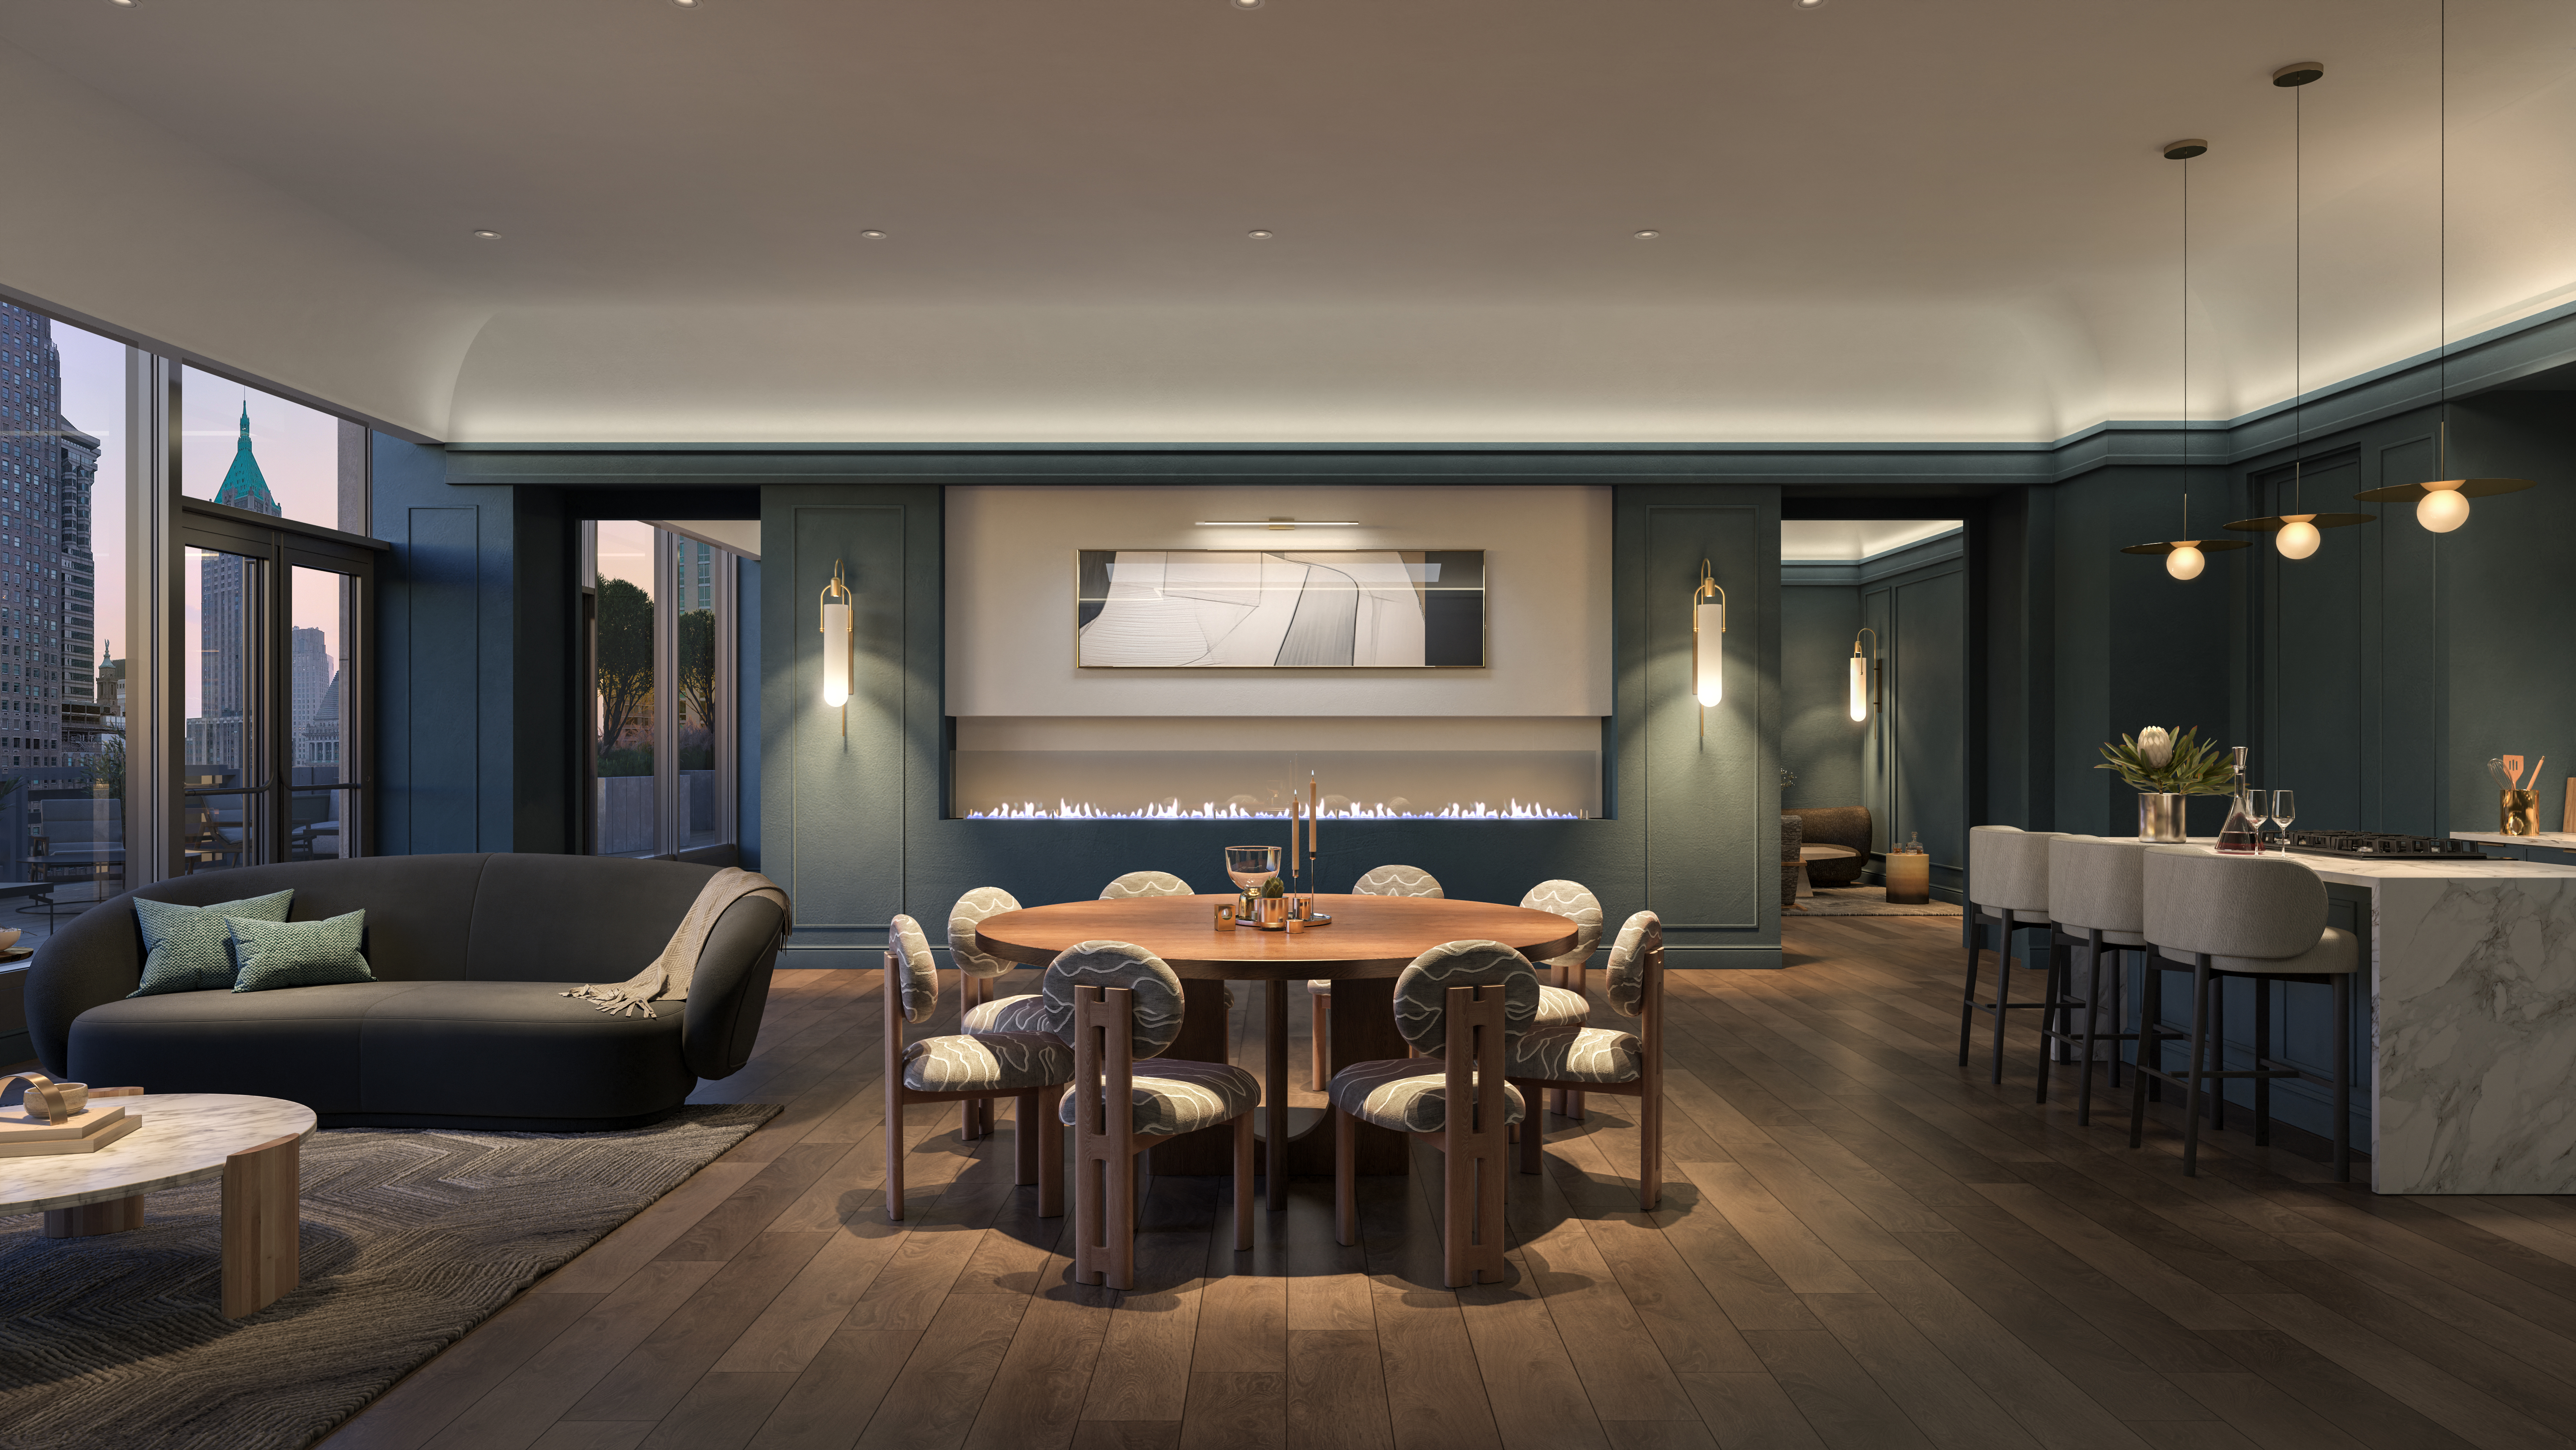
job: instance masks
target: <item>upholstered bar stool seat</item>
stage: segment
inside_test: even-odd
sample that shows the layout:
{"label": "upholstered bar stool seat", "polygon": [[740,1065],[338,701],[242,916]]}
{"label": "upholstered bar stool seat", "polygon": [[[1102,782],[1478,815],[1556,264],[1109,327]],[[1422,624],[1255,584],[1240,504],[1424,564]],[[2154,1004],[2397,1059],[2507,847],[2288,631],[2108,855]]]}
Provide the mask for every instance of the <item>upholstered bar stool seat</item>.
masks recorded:
{"label": "upholstered bar stool seat", "polygon": [[[2289,856],[2225,856],[2198,846],[2153,846],[2144,853],[2144,934],[2161,956],[2190,963],[2195,974],[2185,1070],[2177,1074],[2164,1068],[2162,1045],[2179,1035],[2161,1029],[2161,972],[2150,972],[2140,1027],[2140,1055],[2132,1101],[2131,1147],[2142,1145],[2147,1081],[2154,1077],[2186,1087],[2184,1173],[2196,1175],[2203,1084],[2218,1079],[2209,1114],[2213,1128],[2224,1127],[2224,1079],[2252,1079],[2256,1146],[2269,1144],[2271,1080],[2295,1076],[2331,1088],[2333,1164],[2337,1181],[2349,1181],[2351,1061],[2355,981],[2363,959],[2357,935],[2328,925],[2326,887],[2313,870]],[[2277,981],[2327,985],[2333,990],[2332,1075],[2320,1076],[2273,1057],[2270,984]],[[2254,1064],[2242,1070],[2225,1067],[2224,979],[2233,975],[2254,980]]]}
{"label": "upholstered bar stool seat", "polygon": [[[2001,1083],[2007,1015],[2011,1010],[2054,1009],[2049,997],[2017,1003],[2009,999],[2012,941],[2015,930],[2054,926],[2050,912],[2049,843],[2060,833],[2023,831],[2007,825],[1974,826],[1969,833],[1969,876],[1966,891],[1972,906],[1963,924],[1968,940],[1958,1063],[1967,1064],[1974,1019],[1980,1010],[1993,1015],[1992,1083]],[[1975,998],[1979,963],[1978,931],[1990,921],[1995,926],[1998,975],[1994,1002],[1982,1003]]]}
{"label": "upholstered bar stool seat", "polygon": [[[2122,1014],[2126,999],[2121,977],[2123,963],[2130,955],[2144,956],[2144,842],[2133,839],[2062,835],[2050,841],[2049,899],[2058,937],[2086,945],[2087,985],[2080,997],[2073,990],[2071,964],[2054,963],[2050,998],[2059,1005],[2043,1035],[2037,1101],[2046,1102],[2056,1047],[2077,1046],[2081,1064],[2077,1124],[2088,1125],[2096,1042],[2132,1041],[2137,1035],[2123,1029]],[[2120,1086],[2121,1060],[2115,1044],[2109,1058],[2112,1087]],[[2111,1008],[2112,1030],[2099,1030],[2103,1006]],[[2081,1012],[2081,1029],[2068,1027],[2070,1012]],[[2104,986],[2104,953],[2109,952],[2109,986]]]}

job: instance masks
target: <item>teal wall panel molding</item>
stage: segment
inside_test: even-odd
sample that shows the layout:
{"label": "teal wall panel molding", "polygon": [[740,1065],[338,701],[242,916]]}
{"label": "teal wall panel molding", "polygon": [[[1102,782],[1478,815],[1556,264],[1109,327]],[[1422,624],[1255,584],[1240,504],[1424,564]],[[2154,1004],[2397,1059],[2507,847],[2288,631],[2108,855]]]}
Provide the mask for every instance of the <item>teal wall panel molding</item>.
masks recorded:
{"label": "teal wall panel molding", "polygon": [[[798,966],[878,967],[891,916],[901,912],[944,919],[945,903],[912,894],[911,848],[937,815],[941,796],[941,526],[936,486],[775,486],[762,500],[760,768],[760,865],[796,902],[797,923],[786,960]],[[819,598],[838,563],[854,595],[852,697],[840,710],[823,704]]]}

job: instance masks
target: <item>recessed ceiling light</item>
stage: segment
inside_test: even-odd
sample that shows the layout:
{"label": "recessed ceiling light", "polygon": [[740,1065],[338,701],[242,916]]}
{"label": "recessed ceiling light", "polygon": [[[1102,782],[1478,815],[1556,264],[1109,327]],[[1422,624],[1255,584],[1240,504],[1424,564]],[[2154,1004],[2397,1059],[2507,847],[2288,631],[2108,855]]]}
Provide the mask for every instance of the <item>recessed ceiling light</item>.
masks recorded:
{"label": "recessed ceiling light", "polygon": [[471,236],[477,239],[488,240],[495,240],[500,238],[501,234],[495,230],[477,229],[472,232]]}
{"label": "recessed ceiling light", "polygon": [[1247,10],[1261,7],[1265,0],[1228,0],[1232,7],[1241,10]]}
{"label": "recessed ceiling light", "polygon": [[1660,231],[1652,229],[1642,229],[1633,233],[1634,238],[1640,240],[1652,240],[1661,236]]}
{"label": "recessed ceiling light", "polygon": [[698,8],[699,0],[672,0],[673,4],[679,8],[690,9]]}
{"label": "recessed ceiling light", "polygon": [[123,8],[134,8],[137,0],[111,0],[111,3]]}
{"label": "recessed ceiling light", "polygon": [[1827,0],[1792,0],[1794,8],[1805,10],[1812,10],[1820,8],[1825,4]]}
{"label": "recessed ceiling light", "polygon": [[1247,232],[1247,238],[1255,240],[1268,240],[1274,238],[1274,232],[1264,229],[1256,229]]}
{"label": "recessed ceiling light", "polygon": [[884,240],[887,235],[886,231],[875,229],[865,229],[858,234],[861,238],[869,240]]}

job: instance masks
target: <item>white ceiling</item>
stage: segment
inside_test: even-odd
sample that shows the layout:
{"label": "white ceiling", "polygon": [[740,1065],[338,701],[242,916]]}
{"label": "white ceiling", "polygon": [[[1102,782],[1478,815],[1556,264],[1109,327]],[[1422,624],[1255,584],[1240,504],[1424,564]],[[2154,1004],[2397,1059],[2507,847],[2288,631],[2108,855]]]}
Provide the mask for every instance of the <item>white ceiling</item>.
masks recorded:
{"label": "white ceiling", "polygon": [[1780,558],[1785,562],[1859,562],[1958,530],[1962,526],[1959,520],[1830,521],[1785,519],[1780,526]]}
{"label": "white ceiling", "polygon": [[[2186,134],[2215,143],[2192,167],[2194,414],[2241,414],[2292,386],[2291,93],[2266,81],[2287,60],[2327,62],[2306,104],[2304,377],[2310,387],[2426,350],[2436,342],[2435,0],[1841,0],[1804,12],[1784,0],[1274,0],[1247,12],[1223,0],[574,0],[351,4],[325,0],[21,0],[0,11],[0,130],[42,181],[0,210],[0,284],[442,439],[580,441],[1620,441],[2047,440],[2100,421],[2180,411],[2179,166],[2156,148]],[[2454,337],[2576,298],[2576,7],[2563,0],[2461,0],[2451,7],[2449,326]]]}

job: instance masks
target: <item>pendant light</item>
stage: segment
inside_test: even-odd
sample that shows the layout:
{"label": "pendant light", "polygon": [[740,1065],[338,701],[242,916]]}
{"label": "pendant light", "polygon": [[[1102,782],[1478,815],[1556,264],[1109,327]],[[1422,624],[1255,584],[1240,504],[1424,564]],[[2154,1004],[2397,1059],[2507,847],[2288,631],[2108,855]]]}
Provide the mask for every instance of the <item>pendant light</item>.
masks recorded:
{"label": "pendant light", "polygon": [[2447,476],[2448,399],[2447,394],[2447,0],[2443,0],[2440,11],[2437,69],[2438,196],[2437,331],[2438,405],[2436,480],[2422,483],[2388,486],[2356,494],[2358,500],[2378,502],[2415,502],[2417,523],[2432,533],[2449,533],[2464,525],[2470,513],[2469,499],[2520,491],[2537,486],[2534,480],[2518,478],[2456,478]]}
{"label": "pendant light", "polygon": [[2293,249],[2294,253],[2294,423],[2293,512],[2236,521],[2224,527],[2237,532],[2273,532],[2276,550],[2284,559],[2301,560],[2313,556],[2322,545],[2321,530],[2375,522],[2375,516],[2353,512],[2311,513],[2297,512],[2302,500],[2304,436],[2303,322],[2304,303],[2303,270],[2303,87],[2323,77],[2322,63],[2307,60],[2279,68],[2272,76],[2274,86],[2292,90],[2294,101]]}
{"label": "pendant light", "polygon": [[[2181,274],[2183,458],[2185,485],[2183,492],[2183,533],[2189,534],[2190,400],[2189,365],[2189,299],[2188,160],[2208,152],[2208,141],[2195,138],[2168,143],[2161,151],[2166,159],[2184,162],[2182,196],[2183,241]],[[2205,566],[2205,553],[2247,548],[2245,541],[2187,539],[2129,546],[2119,551],[2125,554],[2165,556],[2167,574],[2184,582],[2198,577]]]}

